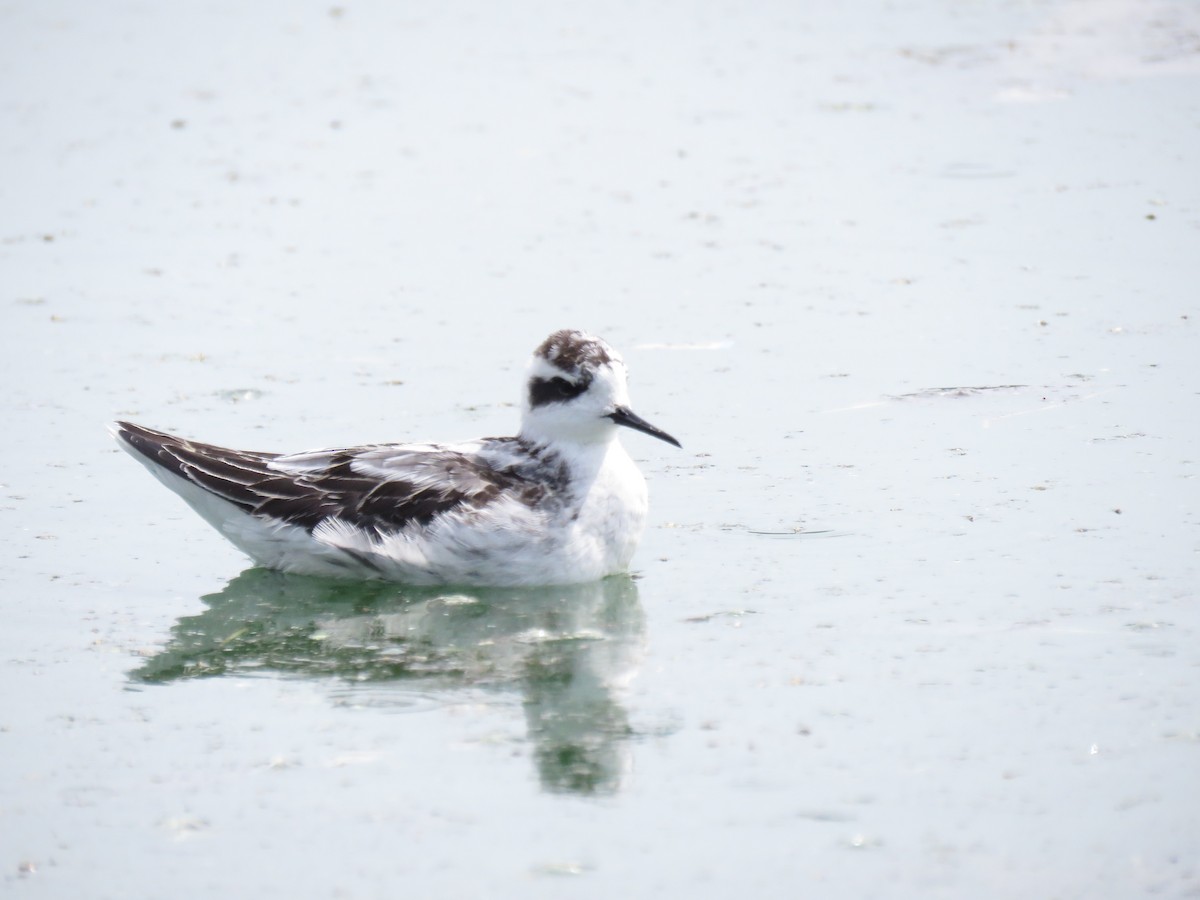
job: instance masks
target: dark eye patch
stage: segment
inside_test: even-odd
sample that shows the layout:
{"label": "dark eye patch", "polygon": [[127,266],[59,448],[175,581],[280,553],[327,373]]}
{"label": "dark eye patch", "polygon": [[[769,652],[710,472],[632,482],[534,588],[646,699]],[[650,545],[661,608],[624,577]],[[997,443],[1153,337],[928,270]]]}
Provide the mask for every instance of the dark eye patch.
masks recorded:
{"label": "dark eye patch", "polygon": [[563,402],[574,398],[585,392],[588,386],[587,380],[575,383],[561,377],[547,378],[535,378],[531,380],[529,388],[529,401],[532,409],[553,402]]}

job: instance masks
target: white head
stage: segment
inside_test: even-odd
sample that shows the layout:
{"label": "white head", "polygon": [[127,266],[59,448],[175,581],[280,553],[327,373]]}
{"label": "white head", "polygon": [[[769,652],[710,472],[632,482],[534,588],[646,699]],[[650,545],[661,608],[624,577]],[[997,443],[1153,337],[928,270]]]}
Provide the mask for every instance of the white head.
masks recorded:
{"label": "white head", "polygon": [[601,339],[576,330],[561,330],[549,336],[535,351],[530,365],[522,415],[521,437],[540,442],[567,441],[580,444],[600,444],[614,439],[618,426],[626,426],[679,446],[674,438],[644,421],[630,410],[626,367],[620,355]]}

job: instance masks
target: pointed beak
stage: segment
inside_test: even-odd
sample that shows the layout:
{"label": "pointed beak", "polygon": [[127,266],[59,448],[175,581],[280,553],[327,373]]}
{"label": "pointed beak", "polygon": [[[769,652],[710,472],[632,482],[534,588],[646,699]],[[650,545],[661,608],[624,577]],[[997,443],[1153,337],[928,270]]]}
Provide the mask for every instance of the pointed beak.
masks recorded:
{"label": "pointed beak", "polygon": [[672,436],[652,425],[637,415],[628,408],[623,406],[618,406],[613,412],[606,415],[615,423],[650,435],[682,449],[682,445]]}

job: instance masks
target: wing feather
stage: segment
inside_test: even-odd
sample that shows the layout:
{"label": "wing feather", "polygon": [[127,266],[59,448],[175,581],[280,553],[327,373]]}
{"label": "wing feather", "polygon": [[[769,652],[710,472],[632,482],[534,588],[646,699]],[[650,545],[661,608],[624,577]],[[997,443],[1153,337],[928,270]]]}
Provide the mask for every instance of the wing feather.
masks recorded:
{"label": "wing feather", "polygon": [[507,490],[530,506],[544,495],[544,487],[510,467],[496,468],[481,451],[491,444],[512,439],[495,439],[450,447],[430,444],[375,445],[346,449],[313,451],[290,455],[242,451],[187,440],[129,423],[117,423],[117,436],[146,459],[253,514],[271,517],[312,531],[328,519],[375,531],[400,529],[414,523],[422,526],[451,511],[483,508]]}

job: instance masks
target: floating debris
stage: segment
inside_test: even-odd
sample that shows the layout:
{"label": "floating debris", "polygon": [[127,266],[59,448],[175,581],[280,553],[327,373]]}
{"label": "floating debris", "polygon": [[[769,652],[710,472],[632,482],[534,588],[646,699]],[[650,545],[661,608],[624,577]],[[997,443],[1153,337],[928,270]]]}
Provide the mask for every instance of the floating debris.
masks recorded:
{"label": "floating debris", "polygon": [[1003,391],[1013,391],[1025,389],[1030,386],[1022,384],[1012,384],[1008,385],[936,387],[899,395],[888,395],[891,400],[922,399],[940,397],[968,397],[990,392]]}
{"label": "floating debris", "polygon": [[534,868],[534,874],[560,877],[567,876],[577,876],[585,874],[592,868],[585,864],[577,862],[553,862],[540,865]]}
{"label": "floating debris", "polygon": [[687,343],[645,343],[636,345],[635,350],[678,350],[705,351],[729,349],[732,345],[732,341],[726,340],[712,340]]}
{"label": "floating debris", "polygon": [[172,834],[175,840],[184,840],[210,827],[208,820],[202,818],[186,815],[166,818],[159,825]]}
{"label": "floating debris", "polygon": [[883,844],[882,840],[873,836],[859,833],[851,835],[846,841],[846,845],[852,849],[873,849],[881,847]]}
{"label": "floating debris", "polygon": [[241,388],[237,389],[228,389],[215,392],[215,396],[227,402],[236,403],[252,401],[257,400],[264,396],[264,392],[256,389],[248,388]]}
{"label": "floating debris", "polygon": [[757,610],[743,609],[741,610],[725,610],[689,617],[681,620],[686,623],[704,623],[720,617],[731,617],[740,618],[743,616],[757,614]]}
{"label": "floating debris", "polygon": [[834,534],[833,530],[829,529],[821,530],[805,530],[799,526],[788,530],[775,531],[746,529],[748,533],[757,535],[770,536],[798,536],[819,535]]}

